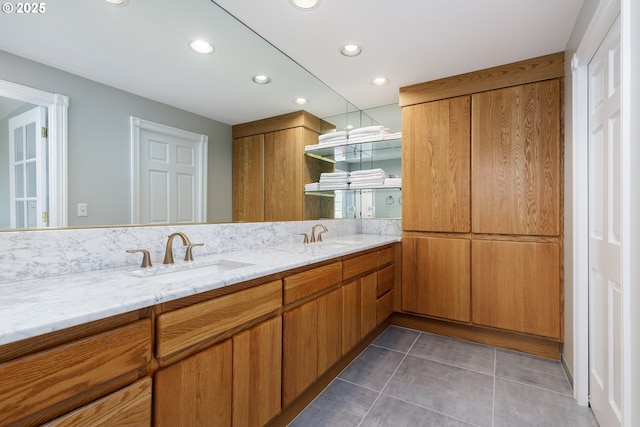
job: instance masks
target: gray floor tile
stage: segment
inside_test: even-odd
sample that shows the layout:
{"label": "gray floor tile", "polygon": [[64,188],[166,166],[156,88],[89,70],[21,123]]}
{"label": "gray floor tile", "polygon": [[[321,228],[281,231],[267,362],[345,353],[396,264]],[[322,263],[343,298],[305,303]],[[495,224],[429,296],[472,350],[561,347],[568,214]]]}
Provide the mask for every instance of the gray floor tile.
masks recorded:
{"label": "gray floor tile", "polygon": [[404,401],[409,402],[448,416],[481,426],[492,426],[492,406],[494,377],[484,374],[409,355],[404,360],[383,391],[384,393]]}
{"label": "gray floor tile", "polygon": [[534,356],[530,355],[501,349],[497,349],[496,354],[496,377],[504,378],[553,391],[571,396],[572,392],[569,382],[559,361]]}
{"label": "gray floor tile", "polygon": [[319,396],[296,417],[288,426],[312,427],[339,426],[343,427],[358,426],[361,421],[376,399],[378,393],[338,379],[332,382]]}
{"label": "gray floor tile", "polygon": [[579,406],[572,397],[526,385],[502,379],[496,377],[495,394],[494,427],[510,427],[514,426],[523,427],[539,427],[546,426],[553,427],[557,426],[566,427],[598,427],[590,408]]}
{"label": "gray floor tile", "polygon": [[381,391],[400,363],[406,354],[370,345],[348,366],[340,373],[339,378],[376,391]]}
{"label": "gray floor tile", "polygon": [[427,333],[422,333],[408,354],[452,365],[492,375],[494,374],[495,348],[488,346]]}
{"label": "gray floor tile", "polygon": [[374,340],[372,344],[378,346],[401,352],[407,353],[420,334],[420,332],[413,330],[395,326],[389,326],[385,331]]}
{"label": "gray floor tile", "polygon": [[360,427],[473,427],[472,425],[437,413],[429,410],[394,398],[383,394],[375,403],[363,421]]}

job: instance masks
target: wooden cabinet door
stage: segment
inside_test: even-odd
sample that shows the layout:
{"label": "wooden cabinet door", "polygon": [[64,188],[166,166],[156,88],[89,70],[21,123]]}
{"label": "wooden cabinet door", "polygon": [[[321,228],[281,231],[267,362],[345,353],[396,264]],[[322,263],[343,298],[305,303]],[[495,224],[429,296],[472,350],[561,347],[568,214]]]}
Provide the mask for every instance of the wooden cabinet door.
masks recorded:
{"label": "wooden cabinet door", "polygon": [[154,426],[181,427],[214,426],[230,426],[232,419],[232,342],[230,338],[220,343],[175,364],[155,372],[153,394]]}
{"label": "wooden cabinet door", "polygon": [[328,293],[317,298],[318,310],[318,331],[317,335],[318,341],[317,376],[321,375],[336,362],[340,359],[341,355],[341,289],[336,289]]}
{"label": "wooden cabinet door", "polygon": [[560,232],[561,144],[560,134],[561,94],[560,81],[556,79],[475,94],[472,99],[472,201],[473,207],[472,232],[485,233],[558,236]]}
{"label": "wooden cabinet door", "polygon": [[233,139],[233,221],[264,221],[264,215],[264,134]]}
{"label": "wooden cabinet door", "polygon": [[402,309],[405,311],[466,322],[470,322],[471,286],[471,245],[469,240],[461,239],[403,236],[402,243],[403,260],[402,265]]}
{"label": "wooden cabinet door", "polygon": [[262,426],[279,413],[281,406],[281,375],[282,341],[282,320],[279,316],[262,323],[238,334],[233,337],[233,426]]}
{"label": "wooden cabinet door", "polygon": [[377,273],[375,272],[361,278],[361,284],[362,288],[361,293],[361,331],[360,338],[363,338],[376,327],[377,303]]}
{"label": "wooden cabinet door", "polygon": [[405,107],[402,111],[403,135],[402,154],[403,176],[403,203],[402,221],[404,230],[416,231],[466,232],[470,229],[470,96],[466,96]]}
{"label": "wooden cabinet door", "polygon": [[560,262],[559,245],[554,243],[542,243],[491,241],[473,241],[472,284],[473,305],[472,319],[473,323],[548,337],[556,339],[561,338],[561,313]]}
{"label": "wooden cabinet door", "polygon": [[362,297],[362,291],[361,280],[358,279],[346,284],[341,287],[342,293],[342,353],[343,355],[350,351],[359,342],[361,337]]}
{"label": "wooden cabinet door", "polygon": [[305,180],[312,182],[305,163],[304,154],[304,146],[317,143],[317,134],[302,127],[291,128],[265,134],[265,221],[304,220],[304,188]]}
{"label": "wooden cabinet door", "polygon": [[318,356],[318,307],[317,300],[313,300],[302,305],[283,313],[283,357],[282,405],[285,406],[292,402],[297,396],[316,380],[317,376]]}

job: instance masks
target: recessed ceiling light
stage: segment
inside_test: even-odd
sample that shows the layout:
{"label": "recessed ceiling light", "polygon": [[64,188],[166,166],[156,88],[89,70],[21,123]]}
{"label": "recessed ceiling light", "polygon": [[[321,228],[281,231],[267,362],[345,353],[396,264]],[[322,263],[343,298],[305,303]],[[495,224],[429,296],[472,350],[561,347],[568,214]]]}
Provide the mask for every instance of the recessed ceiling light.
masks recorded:
{"label": "recessed ceiling light", "polygon": [[305,105],[309,103],[310,102],[308,99],[301,97],[294,99],[293,102],[298,105]]}
{"label": "recessed ceiling light", "polygon": [[252,78],[253,81],[258,84],[267,84],[271,82],[271,78],[269,76],[265,75],[254,75]]}
{"label": "recessed ceiling light", "polygon": [[340,51],[342,55],[352,57],[350,56],[355,56],[359,55],[362,51],[361,47],[355,44],[348,44],[344,46],[343,46]]}
{"label": "recessed ceiling light", "polygon": [[388,79],[384,77],[376,77],[378,78],[374,78],[371,82],[373,85],[380,86],[385,85],[389,83],[389,79]]}
{"label": "recessed ceiling light", "polygon": [[303,10],[309,10],[313,9],[317,7],[319,3],[319,0],[290,0],[292,5],[297,8]]}
{"label": "recessed ceiling light", "polygon": [[102,0],[105,2],[111,5],[116,6],[123,6],[127,4],[128,0]]}
{"label": "recessed ceiling light", "polygon": [[190,48],[196,52],[203,54],[213,53],[214,49],[213,45],[212,45],[206,41],[201,39],[197,39],[199,40],[194,40],[189,43]]}

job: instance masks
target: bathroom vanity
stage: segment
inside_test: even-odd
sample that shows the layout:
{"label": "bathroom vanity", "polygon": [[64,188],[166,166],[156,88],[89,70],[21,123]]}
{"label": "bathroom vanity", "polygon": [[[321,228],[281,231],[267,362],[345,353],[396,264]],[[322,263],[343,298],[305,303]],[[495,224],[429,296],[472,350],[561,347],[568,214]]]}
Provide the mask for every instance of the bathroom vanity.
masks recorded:
{"label": "bathroom vanity", "polygon": [[195,257],[193,264],[159,265],[146,269],[132,266],[2,284],[13,308],[3,304],[3,323],[0,335],[0,425],[155,425],[159,426],[230,425],[263,425],[288,419],[286,415],[309,402],[317,388],[325,384],[385,327],[396,304],[394,290],[399,280],[399,236],[353,234],[306,245],[295,242]]}

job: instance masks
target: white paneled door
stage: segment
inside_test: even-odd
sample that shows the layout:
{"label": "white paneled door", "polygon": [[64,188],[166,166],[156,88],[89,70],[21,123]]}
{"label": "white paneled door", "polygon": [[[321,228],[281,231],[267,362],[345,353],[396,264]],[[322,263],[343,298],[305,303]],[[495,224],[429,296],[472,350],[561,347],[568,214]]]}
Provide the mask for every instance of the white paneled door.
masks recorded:
{"label": "white paneled door", "polygon": [[191,223],[206,221],[207,136],[155,123],[149,122],[132,117],[132,222],[146,224]]}
{"label": "white paneled door", "polygon": [[612,427],[621,425],[623,396],[622,303],[625,294],[621,277],[621,185],[620,62],[620,24],[618,18],[588,66],[589,84],[589,307],[589,370],[590,404],[597,419],[601,426]]}
{"label": "white paneled door", "polygon": [[10,212],[10,224],[12,228],[48,227],[48,199],[46,111],[46,107],[37,107],[8,119],[9,137]]}

